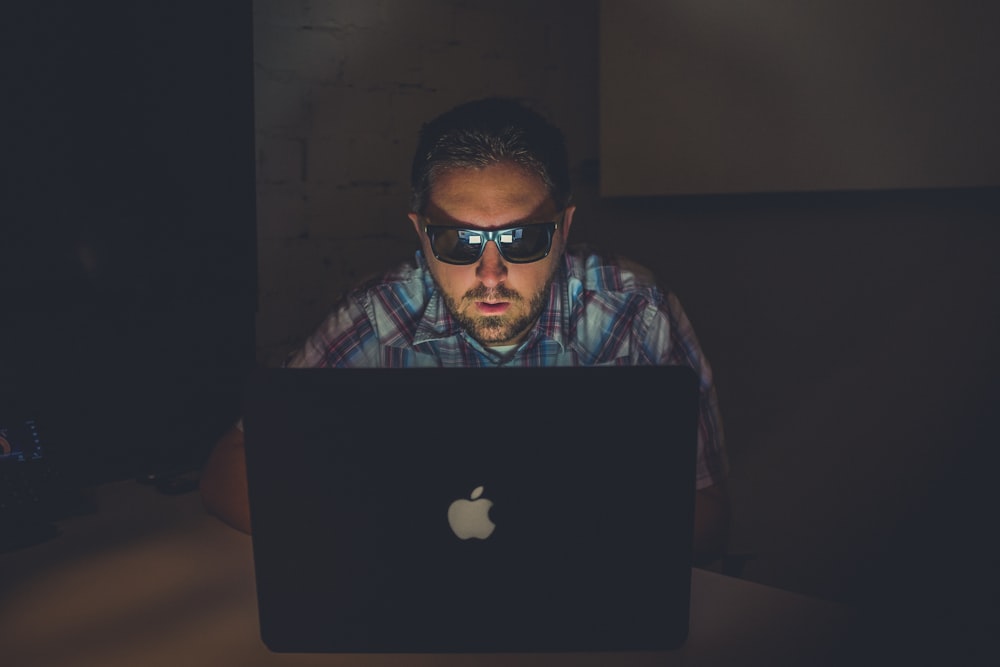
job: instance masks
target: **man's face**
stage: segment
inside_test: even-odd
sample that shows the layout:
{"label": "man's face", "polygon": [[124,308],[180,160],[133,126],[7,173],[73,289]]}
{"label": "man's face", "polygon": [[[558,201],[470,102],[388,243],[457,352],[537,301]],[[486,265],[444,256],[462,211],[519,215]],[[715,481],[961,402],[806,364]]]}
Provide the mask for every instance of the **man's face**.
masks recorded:
{"label": "man's face", "polygon": [[[448,170],[438,175],[431,190],[425,215],[409,214],[419,237],[433,277],[451,313],[471,336],[486,346],[512,345],[522,341],[536,321],[547,302],[549,287],[566,242],[575,207],[567,207],[562,219],[544,184],[538,177],[510,164],[500,164],[482,168],[468,168]],[[436,259],[424,228],[425,224],[450,226],[487,231],[506,227],[550,222],[561,220],[554,234],[550,252],[545,258],[531,263],[511,263],[502,257],[495,242],[489,240],[477,262],[465,265],[449,264]]]}

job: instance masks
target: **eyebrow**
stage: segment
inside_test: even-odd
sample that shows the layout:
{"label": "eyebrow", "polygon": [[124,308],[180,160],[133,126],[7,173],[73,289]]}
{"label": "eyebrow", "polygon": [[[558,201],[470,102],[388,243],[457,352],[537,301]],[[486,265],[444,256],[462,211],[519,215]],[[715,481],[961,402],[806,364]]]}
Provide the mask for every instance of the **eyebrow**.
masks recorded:
{"label": "eyebrow", "polygon": [[444,223],[439,223],[432,220],[429,215],[424,215],[423,217],[427,224],[433,226],[452,227],[460,229],[475,229],[487,231],[495,229],[503,229],[521,227],[537,224],[544,224],[558,221],[560,212],[556,211],[551,217],[531,216],[517,220],[506,222],[495,227],[484,227],[473,224],[451,219]]}

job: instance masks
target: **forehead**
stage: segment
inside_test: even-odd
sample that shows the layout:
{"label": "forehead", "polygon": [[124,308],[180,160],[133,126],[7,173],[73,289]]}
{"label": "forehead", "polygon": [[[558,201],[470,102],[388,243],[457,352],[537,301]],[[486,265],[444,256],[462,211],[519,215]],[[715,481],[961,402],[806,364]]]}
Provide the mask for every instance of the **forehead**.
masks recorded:
{"label": "forehead", "polygon": [[436,222],[459,223],[472,226],[493,227],[518,222],[542,221],[556,212],[548,190],[541,178],[527,170],[511,164],[497,164],[482,168],[452,168],[438,173],[433,180],[427,207],[427,215]]}

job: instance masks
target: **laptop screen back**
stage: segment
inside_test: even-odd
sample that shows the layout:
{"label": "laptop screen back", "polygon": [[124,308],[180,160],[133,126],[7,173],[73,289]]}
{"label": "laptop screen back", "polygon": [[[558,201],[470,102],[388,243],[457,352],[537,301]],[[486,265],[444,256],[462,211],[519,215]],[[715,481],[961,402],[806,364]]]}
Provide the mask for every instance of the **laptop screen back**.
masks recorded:
{"label": "laptop screen back", "polygon": [[696,374],[682,367],[595,367],[532,369],[266,369],[249,383],[244,420],[261,637],[271,650],[282,652],[520,652],[657,650],[678,647],[687,635],[689,606],[698,395]]}

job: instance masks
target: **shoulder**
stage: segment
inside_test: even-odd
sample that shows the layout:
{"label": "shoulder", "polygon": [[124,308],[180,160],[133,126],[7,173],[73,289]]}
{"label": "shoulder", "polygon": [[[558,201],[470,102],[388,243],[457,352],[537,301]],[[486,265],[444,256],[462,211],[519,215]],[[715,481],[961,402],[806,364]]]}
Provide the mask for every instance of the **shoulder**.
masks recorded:
{"label": "shoulder", "polygon": [[289,357],[287,365],[313,367],[375,366],[380,364],[380,348],[388,342],[412,338],[412,332],[420,318],[426,303],[425,274],[417,261],[410,260],[401,263],[381,273],[368,276],[340,298],[303,346]]}
{"label": "shoulder", "polygon": [[664,295],[653,272],[644,266],[624,256],[600,250],[588,245],[575,245],[566,250],[567,273],[571,284],[575,283],[584,292],[614,294],[624,298],[641,298],[656,302],[663,300]]}
{"label": "shoulder", "polygon": [[585,364],[616,363],[628,363],[636,365],[663,363],[670,356],[673,332],[677,319],[672,298],[659,287],[653,273],[644,266],[621,256],[585,246],[574,246],[566,251],[567,280],[565,289],[567,307],[565,326],[569,339]]}
{"label": "shoulder", "polygon": [[409,259],[399,262],[388,269],[361,279],[340,303],[340,307],[359,306],[366,310],[385,308],[398,308],[400,303],[412,306],[426,300],[429,275],[426,269],[418,259]]}
{"label": "shoulder", "polygon": [[577,245],[567,249],[566,256],[568,276],[567,282],[569,301],[577,318],[609,328],[611,322],[619,323],[628,322],[636,336],[646,341],[659,341],[655,344],[665,349],[672,345],[671,338],[693,338],[690,323],[678,296],[662,284],[654,272],[644,265],[625,256],[597,249],[593,246]]}

